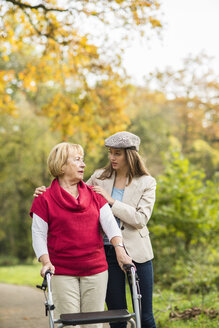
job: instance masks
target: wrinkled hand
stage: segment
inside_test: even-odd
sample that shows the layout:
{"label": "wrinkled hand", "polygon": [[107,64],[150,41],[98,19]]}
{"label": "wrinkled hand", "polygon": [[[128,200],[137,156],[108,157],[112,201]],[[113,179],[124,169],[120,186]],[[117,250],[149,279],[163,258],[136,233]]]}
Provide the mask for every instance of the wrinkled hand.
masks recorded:
{"label": "wrinkled hand", "polygon": [[50,270],[54,275],[55,269],[55,268],[52,264],[51,262],[47,262],[46,264],[42,266],[40,273],[43,278],[45,276],[45,272],[48,270]]}
{"label": "wrinkled hand", "polygon": [[46,187],[44,186],[39,186],[41,187],[37,187],[34,192],[33,196],[36,197],[37,197],[42,194],[44,194],[42,193],[46,191]]}
{"label": "wrinkled hand", "polygon": [[115,250],[118,263],[121,269],[125,272],[124,268],[123,267],[124,264],[130,264],[134,265],[130,256],[128,255],[123,247],[116,247]]}
{"label": "wrinkled hand", "polygon": [[102,187],[98,186],[92,186],[92,189],[96,192],[104,197],[110,205],[113,205],[115,201]]}

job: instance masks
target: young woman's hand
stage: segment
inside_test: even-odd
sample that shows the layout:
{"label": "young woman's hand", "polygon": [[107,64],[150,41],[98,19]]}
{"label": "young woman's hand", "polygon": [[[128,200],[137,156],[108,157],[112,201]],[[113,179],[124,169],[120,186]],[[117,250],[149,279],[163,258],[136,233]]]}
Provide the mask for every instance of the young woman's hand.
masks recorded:
{"label": "young woman's hand", "polygon": [[107,201],[110,205],[113,205],[115,201],[102,187],[98,186],[92,186],[92,189],[96,192],[103,196]]}
{"label": "young woman's hand", "polygon": [[42,194],[42,193],[46,191],[46,187],[44,186],[40,186],[42,187],[37,187],[34,192],[33,196],[36,197],[37,197]]}

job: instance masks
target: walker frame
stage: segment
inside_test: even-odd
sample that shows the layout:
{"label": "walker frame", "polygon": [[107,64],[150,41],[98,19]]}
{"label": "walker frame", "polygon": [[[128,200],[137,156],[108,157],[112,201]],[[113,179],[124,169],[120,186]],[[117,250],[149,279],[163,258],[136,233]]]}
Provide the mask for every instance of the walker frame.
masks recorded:
{"label": "walker frame", "polygon": [[118,322],[124,321],[129,322],[132,328],[141,328],[141,297],[136,269],[133,265],[123,265],[126,272],[132,296],[132,302],[134,313],[129,313],[127,309],[115,310],[102,311],[96,312],[87,312],[75,313],[61,314],[59,319],[54,319],[54,313],[55,306],[53,302],[51,284],[51,279],[52,273],[50,270],[46,271],[44,279],[42,285],[37,285],[36,287],[41,289],[44,291],[45,299],[45,313],[49,318],[49,328],[62,328],[67,326],[71,326],[87,324]]}

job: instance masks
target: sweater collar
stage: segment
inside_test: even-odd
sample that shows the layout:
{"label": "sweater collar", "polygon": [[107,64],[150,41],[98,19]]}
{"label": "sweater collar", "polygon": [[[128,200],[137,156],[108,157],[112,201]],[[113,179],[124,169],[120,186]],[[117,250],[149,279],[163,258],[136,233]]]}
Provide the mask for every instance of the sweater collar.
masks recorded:
{"label": "sweater collar", "polygon": [[89,206],[92,198],[91,195],[91,191],[82,180],[78,184],[78,191],[79,195],[78,195],[77,199],[75,198],[59,185],[58,179],[54,179],[50,187],[51,191],[51,195],[54,200],[60,207],[73,211],[82,211],[86,210]]}

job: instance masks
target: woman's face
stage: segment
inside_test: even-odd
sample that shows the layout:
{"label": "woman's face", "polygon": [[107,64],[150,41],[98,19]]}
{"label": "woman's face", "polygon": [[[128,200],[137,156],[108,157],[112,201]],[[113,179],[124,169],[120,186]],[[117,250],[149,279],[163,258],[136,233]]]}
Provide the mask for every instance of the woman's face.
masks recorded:
{"label": "woman's face", "polygon": [[83,155],[82,153],[70,149],[67,162],[63,167],[63,171],[64,171],[63,177],[68,178],[71,180],[78,182],[82,180],[84,175],[84,169],[86,165],[85,166]]}
{"label": "woman's face", "polygon": [[109,159],[111,163],[113,169],[116,170],[120,170],[127,169],[127,167],[128,167],[126,158],[125,151],[124,149],[114,148],[109,148]]}

